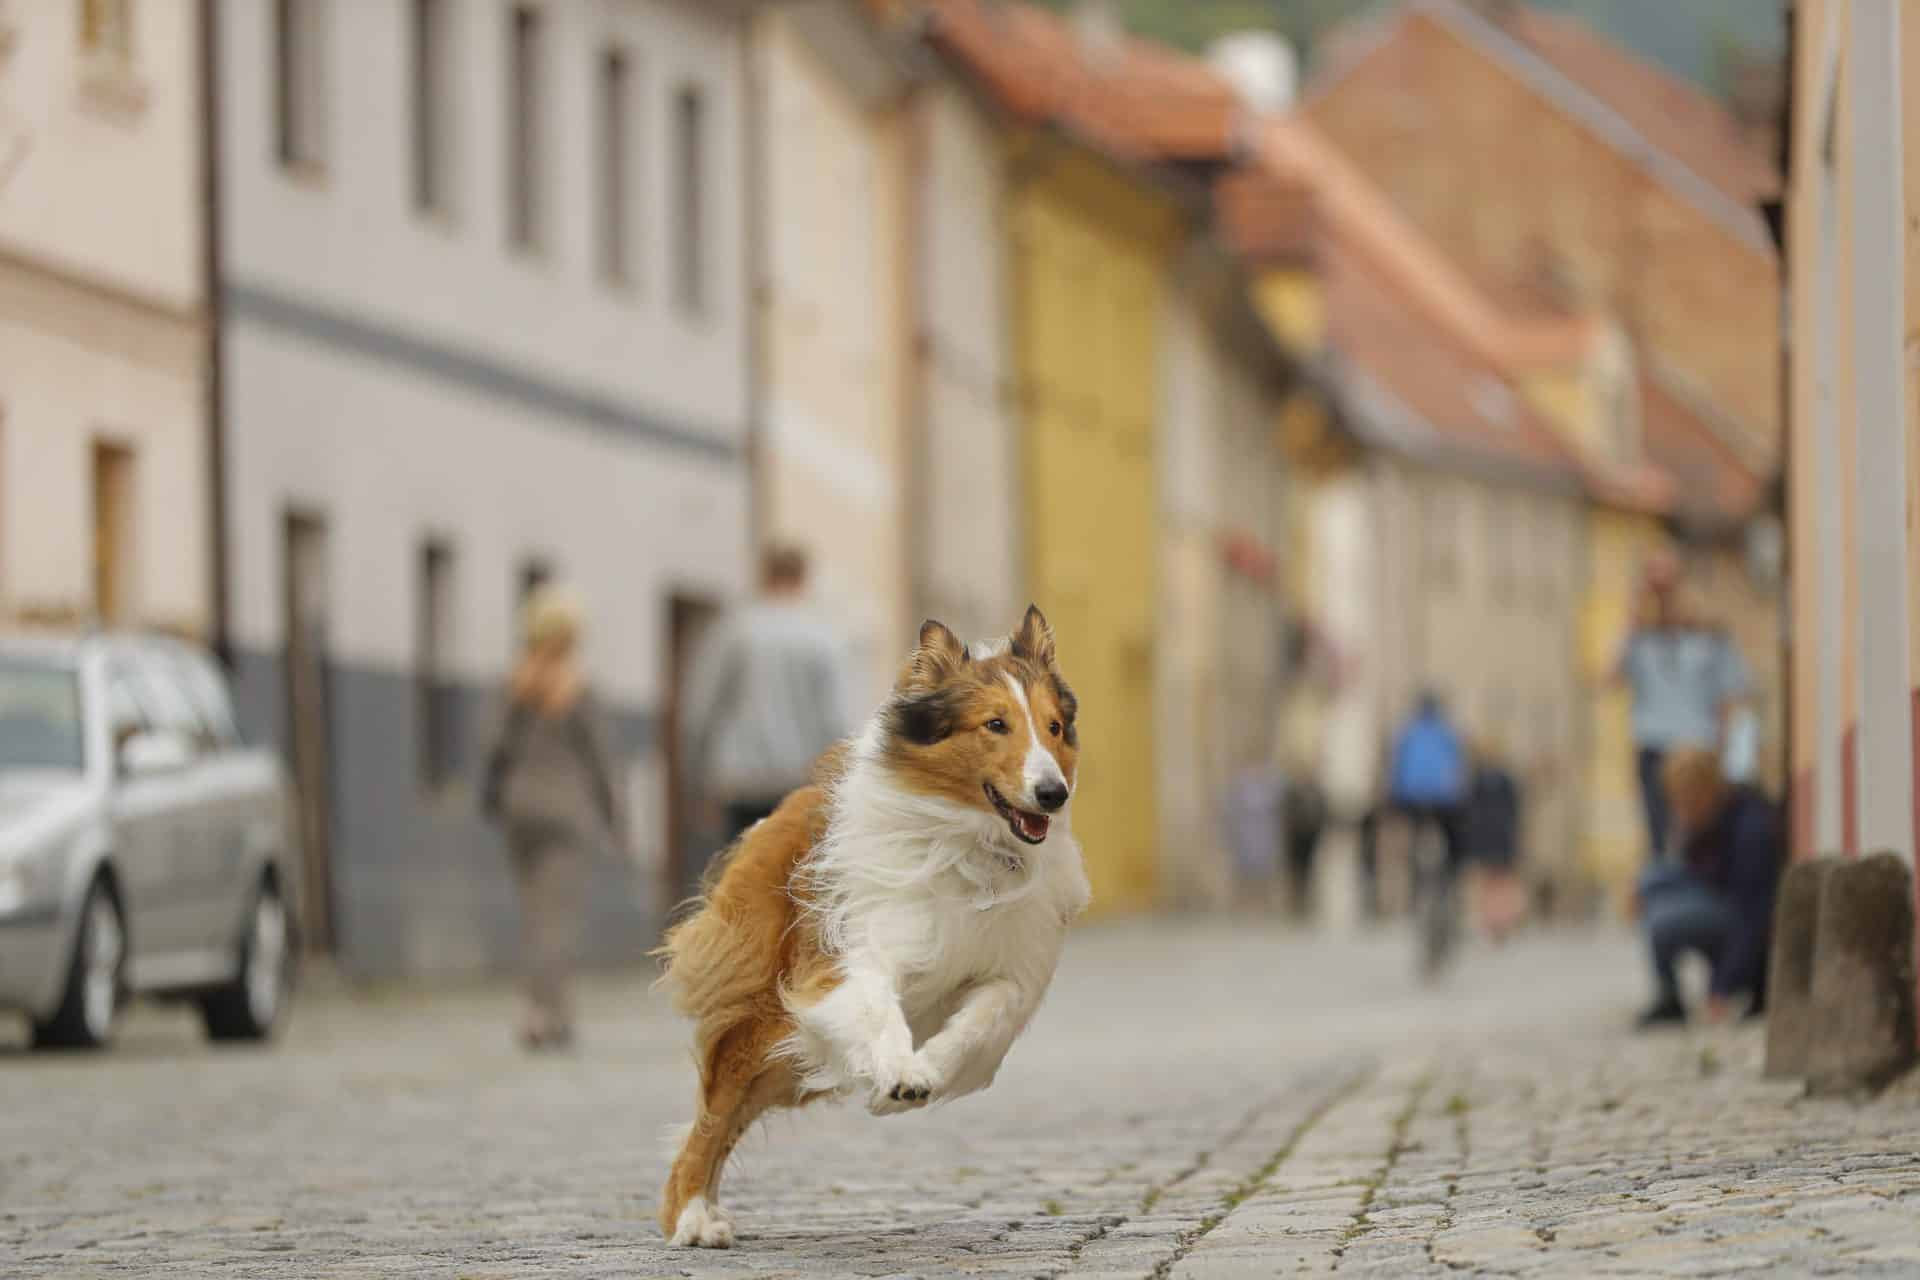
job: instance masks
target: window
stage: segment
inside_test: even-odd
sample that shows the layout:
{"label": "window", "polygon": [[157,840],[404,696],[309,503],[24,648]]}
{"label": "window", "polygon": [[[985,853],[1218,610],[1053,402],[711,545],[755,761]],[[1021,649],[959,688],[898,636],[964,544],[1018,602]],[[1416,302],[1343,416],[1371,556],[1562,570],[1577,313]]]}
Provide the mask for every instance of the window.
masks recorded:
{"label": "window", "polygon": [[707,307],[707,289],[704,230],[706,194],[704,189],[706,110],[703,94],[697,87],[686,86],[676,95],[674,114],[676,209],[674,234],[675,296],[681,308],[689,314],[700,314]]}
{"label": "window", "polygon": [[178,679],[173,668],[157,650],[143,650],[129,655],[119,670],[131,686],[134,698],[144,707],[147,718],[156,729],[178,737],[199,753],[208,750],[215,741],[215,735]]}
{"label": "window", "polygon": [[1456,576],[1458,515],[1454,497],[1447,489],[1444,481],[1432,480],[1424,491],[1422,506],[1422,525],[1420,536],[1424,540],[1426,572],[1434,583],[1450,584]]}
{"label": "window", "polygon": [[135,695],[124,665],[116,663],[108,672],[106,688],[106,710],[112,749],[116,757],[130,738],[149,729],[148,716],[140,700]]}
{"label": "window", "polygon": [[545,243],[544,162],[546,152],[543,17],[537,9],[520,5],[511,11],[508,102],[510,115],[508,133],[509,156],[507,165],[508,231],[510,244],[517,249],[537,250]]}
{"label": "window", "polygon": [[288,169],[317,172],[324,168],[324,115],[326,99],[326,28],[324,0],[275,0],[275,39],[276,145],[279,162]]}
{"label": "window", "polygon": [[133,53],[132,8],[131,0],[82,0],[80,7],[80,47],[83,55],[123,64],[131,62]]}
{"label": "window", "polygon": [[1486,530],[1488,542],[1488,561],[1492,596],[1495,601],[1506,602],[1515,597],[1521,555],[1519,526],[1513,517],[1512,498],[1496,492],[1488,495],[1486,503]]}
{"label": "window", "polygon": [[0,771],[15,769],[54,769],[74,772],[84,767],[85,721],[81,713],[78,681],[73,668],[18,659],[0,658]]}
{"label": "window", "polygon": [[412,0],[413,77],[413,179],[415,208],[428,213],[451,212],[450,173],[453,129],[456,118],[454,99],[455,78],[451,30],[455,0]]}
{"label": "window", "polygon": [[1565,547],[1559,512],[1556,505],[1544,503],[1539,506],[1539,528],[1534,543],[1534,557],[1537,567],[1535,593],[1543,611],[1550,612],[1558,605]]}
{"label": "window", "polygon": [[134,454],[130,448],[114,443],[96,442],[93,449],[92,468],[93,530],[93,597],[95,617],[111,625],[124,619],[128,604],[134,545]]}
{"label": "window", "polygon": [[534,593],[554,579],[551,563],[542,557],[533,557],[522,562],[519,573],[517,594],[514,601],[514,613],[510,629],[516,648],[525,644],[524,628],[525,608]]}
{"label": "window", "polygon": [[192,702],[209,735],[209,746],[229,749],[240,744],[237,722],[226,680],[214,663],[203,654],[183,649],[169,656],[169,661],[180,686]]}
{"label": "window", "polygon": [[421,783],[429,789],[440,788],[453,776],[456,766],[455,687],[450,675],[453,592],[453,552],[444,542],[429,539],[421,548],[416,666],[419,725],[419,762]]}
{"label": "window", "polygon": [[1598,355],[1595,370],[1598,426],[1603,446],[1615,461],[1629,461],[1636,457],[1640,446],[1640,392],[1631,344],[1623,331],[1616,326],[1610,329]]}
{"label": "window", "polygon": [[630,285],[638,282],[632,253],[639,237],[634,233],[639,194],[634,189],[634,176],[642,169],[634,150],[643,132],[635,117],[636,89],[628,55],[624,50],[610,48],[603,53],[599,69],[598,100],[600,151],[598,217],[598,252],[601,275],[614,284]]}

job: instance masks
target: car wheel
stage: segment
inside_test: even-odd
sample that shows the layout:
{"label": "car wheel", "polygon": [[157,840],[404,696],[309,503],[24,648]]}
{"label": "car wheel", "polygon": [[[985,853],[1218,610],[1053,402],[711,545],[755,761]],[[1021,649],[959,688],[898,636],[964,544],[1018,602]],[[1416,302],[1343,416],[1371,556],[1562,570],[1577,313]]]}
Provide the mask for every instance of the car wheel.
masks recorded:
{"label": "car wheel", "polygon": [[264,880],[247,917],[236,978],[201,998],[201,1009],[208,1036],[217,1041],[261,1041],[270,1038],[281,1021],[290,989],[292,947],[290,921],[283,899],[272,880]]}
{"label": "car wheel", "polygon": [[91,886],[82,909],[62,1002],[50,1019],[33,1023],[34,1047],[101,1048],[109,1042],[122,1000],[127,950],[125,926],[118,901],[106,881],[96,880]]}

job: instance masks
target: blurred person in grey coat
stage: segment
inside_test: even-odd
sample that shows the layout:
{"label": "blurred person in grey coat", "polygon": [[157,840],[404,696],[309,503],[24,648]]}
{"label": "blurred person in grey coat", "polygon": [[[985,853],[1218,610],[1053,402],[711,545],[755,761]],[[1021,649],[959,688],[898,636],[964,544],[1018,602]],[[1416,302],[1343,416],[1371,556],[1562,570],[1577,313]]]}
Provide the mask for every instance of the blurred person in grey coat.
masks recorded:
{"label": "blurred person in grey coat", "polygon": [[819,756],[849,733],[841,638],[805,603],[808,569],[805,553],[794,547],[776,547],[765,554],[761,595],[720,621],[702,645],[691,668],[681,724],[682,752],[705,802],[721,807],[728,843],[772,812],[789,792],[806,783]]}
{"label": "blurred person in grey coat", "polygon": [[548,584],[534,591],[525,608],[523,653],[509,680],[507,709],[488,760],[481,798],[486,815],[504,828],[520,900],[526,1001],[518,1035],[528,1049],[565,1048],[573,1042],[574,1026],[570,987],[579,945],[591,854],[618,846],[623,828],[613,762],[599,714],[577,663],[584,614],[576,598],[563,588]]}

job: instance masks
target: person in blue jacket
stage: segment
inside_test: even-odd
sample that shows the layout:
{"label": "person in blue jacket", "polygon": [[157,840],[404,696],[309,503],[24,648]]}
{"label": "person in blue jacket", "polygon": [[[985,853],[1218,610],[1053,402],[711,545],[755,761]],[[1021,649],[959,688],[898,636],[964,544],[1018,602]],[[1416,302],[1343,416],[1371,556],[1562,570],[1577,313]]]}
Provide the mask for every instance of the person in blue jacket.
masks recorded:
{"label": "person in blue jacket", "polygon": [[1388,794],[1389,808],[1408,819],[1416,844],[1426,830],[1437,830],[1443,841],[1446,855],[1445,872],[1449,884],[1457,872],[1464,854],[1464,809],[1469,779],[1468,755],[1439,695],[1431,690],[1421,693],[1414,713],[1396,737],[1391,757]]}
{"label": "person in blue jacket", "polygon": [[1670,753],[1663,767],[1663,781],[1679,839],[1679,860],[1659,864],[1642,877],[1637,898],[1649,945],[1657,989],[1655,1002],[1640,1018],[1642,1028],[1687,1020],[1675,975],[1678,958],[1690,950],[1702,954],[1711,966],[1706,1020],[1719,1022],[1732,1014],[1738,997],[1749,997],[1748,1014],[1764,1009],[1768,943],[1782,848],[1776,807],[1755,787],[1726,781],[1717,752],[1691,746]]}

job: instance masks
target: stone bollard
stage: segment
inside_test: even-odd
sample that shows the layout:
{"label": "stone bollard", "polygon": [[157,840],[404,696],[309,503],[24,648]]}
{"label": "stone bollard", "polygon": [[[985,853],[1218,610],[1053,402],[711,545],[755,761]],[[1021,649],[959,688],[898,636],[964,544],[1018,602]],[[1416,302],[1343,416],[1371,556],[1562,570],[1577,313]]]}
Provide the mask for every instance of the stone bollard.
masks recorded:
{"label": "stone bollard", "polygon": [[1809,1088],[1821,1093],[1883,1086],[1916,1060],[1916,1030],[1914,948],[1914,882],[1908,866],[1895,854],[1885,853],[1838,861],[1826,874],[1820,890],[1813,953],[1810,1023],[1806,1066]]}
{"label": "stone bollard", "polygon": [[1824,885],[1839,860],[1829,857],[1793,862],[1783,875],[1777,895],[1767,981],[1767,1018],[1764,1074],[1769,1078],[1799,1078],[1807,1074],[1815,1019],[1813,999],[1816,936]]}

